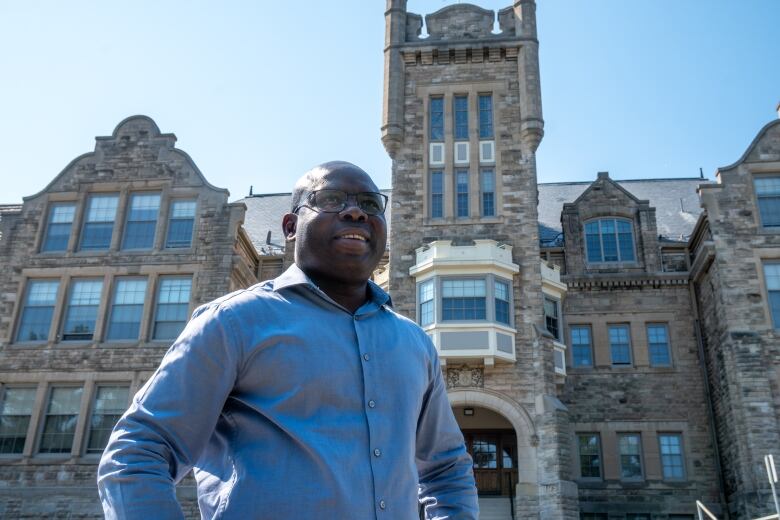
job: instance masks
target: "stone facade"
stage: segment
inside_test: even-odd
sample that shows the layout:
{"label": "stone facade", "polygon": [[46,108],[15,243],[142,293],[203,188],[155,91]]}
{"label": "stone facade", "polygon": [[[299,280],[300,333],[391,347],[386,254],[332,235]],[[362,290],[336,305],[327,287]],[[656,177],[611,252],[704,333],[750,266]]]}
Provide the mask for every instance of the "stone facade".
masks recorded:
{"label": "stone facade", "polygon": [[[4,214],[0,256],[0,381],[5,396],[17,389],[32,389],[26,431],[17,431],[24,444],[13,448],[5,437],[0,465],[0,515],[5,518],[76,517],[99,517],[101,513],[95,481],[97,454],[91,453],[100,388],[123,388],[124,395],[131,396],[153,372],[171,341],[155,339],[163,280],[191,281],[191,291],[183,304],[186,317],[197,306],[237,288],[255,283],[258,256],[243,230],[244,204],[228,202],[228,191],[210,185],[187,154],[175,148],[175,135],[161,133],[153,120],[138,115],[122,121],[110,136],[97,138],[95,151],[74,159],[47,187]],[[134,339],[112,340],[108,325],[113,322],[119,281],[136,280],[146,285]],[[108,195],[116,201],[109,242],[96,250],[85,247],[90,199],[97,195]],[[151,216],[153,232],[147,247],[127,249],[133,223],[131,201],[134,194],[151,194],[158,202],[157,212]],[[20,332],[30,322],[24,313],[32,308],[30,290],[39,280],[58,284],[48,312],[51,325],[40,326],[41,336],[31,339]],[[92,313],[93,325],[82,325],[82,336],[70,341],[67,334],[76,303],[73,296],[78,280],[97,282],[101,293],[81,309]],[[55,447],[44,441],[53,421],[50,403],[55,389],[66,389],[78,395],[71,422],[57,430],[61,436]],[[176,201],[194,202],[190,236],[183,236],[183,242],[172,248],[170,224]],[[59,245],[49,246],[53,208],[63,206],[72,212],[70,226]],[[187,508],[196,512],[191,491]]]}

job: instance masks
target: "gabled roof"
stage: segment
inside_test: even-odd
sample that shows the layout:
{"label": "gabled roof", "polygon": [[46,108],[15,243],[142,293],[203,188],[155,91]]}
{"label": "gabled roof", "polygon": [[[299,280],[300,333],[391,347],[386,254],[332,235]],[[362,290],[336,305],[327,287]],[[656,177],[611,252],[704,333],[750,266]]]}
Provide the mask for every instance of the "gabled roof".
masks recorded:
{"label": "gabled roof", "polygon": [[[697,192],[697,187],[709,181],[698,178],[622,180],[612,181],[639,200],[649,200],[650,206],[656,208],[657,229],[659,234],[667,238],[678,240],[691,234],[697,219],[702,210]],[[574,202],[591,186],[593,182],[571,182],[569,183],[542,183],[538,184],[539,196],[538,217],[540,228],[540,239],[542,243],[551,243],[561,232],[561,212],[564,203]]]}

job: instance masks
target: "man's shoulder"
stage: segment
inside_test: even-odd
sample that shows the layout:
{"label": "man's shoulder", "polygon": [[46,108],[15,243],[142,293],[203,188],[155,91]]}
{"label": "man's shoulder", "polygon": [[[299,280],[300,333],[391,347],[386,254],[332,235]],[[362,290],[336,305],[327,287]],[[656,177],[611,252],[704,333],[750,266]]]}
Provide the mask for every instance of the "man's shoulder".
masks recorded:
{"label": "man's shoulder", "polygon": [[258,305],[262,306],[264,302],[270,302],[277,299],[273,289],[273,280],[261,282],[247,288],[237,290],[220,297],[200,306],[195,312],[196,315],[208,309],[217,310],[228,310],[234,312],[242,312],[253,308]]}

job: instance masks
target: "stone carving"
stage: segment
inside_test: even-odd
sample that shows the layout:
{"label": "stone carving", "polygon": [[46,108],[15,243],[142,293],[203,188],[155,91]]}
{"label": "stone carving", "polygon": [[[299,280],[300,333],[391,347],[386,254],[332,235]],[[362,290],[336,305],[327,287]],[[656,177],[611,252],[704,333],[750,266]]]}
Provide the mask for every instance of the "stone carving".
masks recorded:
{"label": "stone carving", "polygon": [[447,388],[468,387],[484,387],[484,382],[483,369],[479,367],[470,367],[464,364],[463,366],[454,368],[447,368]]}

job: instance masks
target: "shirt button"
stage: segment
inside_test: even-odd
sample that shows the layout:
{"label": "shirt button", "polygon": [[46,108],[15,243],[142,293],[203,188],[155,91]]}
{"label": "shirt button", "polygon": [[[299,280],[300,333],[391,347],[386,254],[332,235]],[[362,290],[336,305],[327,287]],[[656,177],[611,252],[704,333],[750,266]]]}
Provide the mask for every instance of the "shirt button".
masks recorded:
{"label": "shirt button", "polygon": [[364,355],[363,353],[363,358],[365,361],[369,361],[370,357],[371,356],[367,353],[365,353]]}
{"label": "shirt button", "polygon": [[380,457],[381,455],[381,450],[378,448],[374,449],[374,452],[373,452],[376,457]]}
{"label": "shirt button", "polygon": [[379,506],[382,510],[386,509],[386,502],[384,500],[380,500],[379,502]]}
{"label": "shirt button", "polygon": [[369,400],[368,403],[369,408],[375,408],[376,404],[374,400]]}

